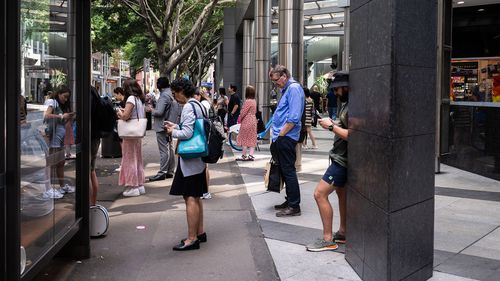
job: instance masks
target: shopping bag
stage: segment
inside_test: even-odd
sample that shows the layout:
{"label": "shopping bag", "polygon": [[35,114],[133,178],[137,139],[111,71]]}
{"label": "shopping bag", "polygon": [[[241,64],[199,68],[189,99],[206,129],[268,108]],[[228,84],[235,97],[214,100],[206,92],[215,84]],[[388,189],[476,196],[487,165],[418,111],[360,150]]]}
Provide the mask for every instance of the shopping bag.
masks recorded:
{"label": "shopping bag", "polygon": [[284,183],[281,174],[279,165],[272,158],[266,165],[265,182],[265,186],[268,192],[269,191],[276,192],[280,193],[284,186]]}

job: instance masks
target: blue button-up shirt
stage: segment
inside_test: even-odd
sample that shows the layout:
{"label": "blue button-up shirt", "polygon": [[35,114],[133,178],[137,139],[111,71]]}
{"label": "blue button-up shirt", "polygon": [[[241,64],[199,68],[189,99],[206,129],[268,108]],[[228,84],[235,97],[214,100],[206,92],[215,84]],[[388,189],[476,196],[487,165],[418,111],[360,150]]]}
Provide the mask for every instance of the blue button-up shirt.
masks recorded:
{"label": "blue button-up shirt", "polygon": [[305,100],[304,92],[301,85],[291,78],[290,78],[282,90],[282,97],[273,116],[272,135],[272,140],[275,141],[278,137],[281,130],[285,125],[287,123],[292,123],[296,125],[285,135],[296,141],[300,140],[299,139],[301,127],[301,120],[304,108]]}

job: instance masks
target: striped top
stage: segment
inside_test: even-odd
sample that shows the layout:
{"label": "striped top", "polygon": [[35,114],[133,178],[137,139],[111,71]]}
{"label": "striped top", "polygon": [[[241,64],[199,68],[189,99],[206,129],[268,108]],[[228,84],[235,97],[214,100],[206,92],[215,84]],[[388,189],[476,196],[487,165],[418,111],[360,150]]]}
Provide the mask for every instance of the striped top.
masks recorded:
{"label": "striped top", "polygon": [[307,98],[306,100],[305,109],[306,118],[305,123],[306,126],[312,126],[313,121],[313,117],[314,103],[312,99],[311,98]]}

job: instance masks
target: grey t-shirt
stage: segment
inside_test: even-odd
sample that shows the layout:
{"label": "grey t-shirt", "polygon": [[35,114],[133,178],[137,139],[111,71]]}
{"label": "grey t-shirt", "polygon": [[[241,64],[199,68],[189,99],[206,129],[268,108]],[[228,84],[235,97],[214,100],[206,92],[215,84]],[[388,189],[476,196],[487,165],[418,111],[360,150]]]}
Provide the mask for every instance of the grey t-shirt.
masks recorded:
{"label": "grey t-shirt", "polygon": [[[348,142],[337,135],[335,135],[334,138],[333,148],[329,151],[330,158],[335,162],[344,167],[347,167],[347,154]],[[338,119],[341,128],[346,129],[348,128],[348,103],[343,103],[339,112]]]}

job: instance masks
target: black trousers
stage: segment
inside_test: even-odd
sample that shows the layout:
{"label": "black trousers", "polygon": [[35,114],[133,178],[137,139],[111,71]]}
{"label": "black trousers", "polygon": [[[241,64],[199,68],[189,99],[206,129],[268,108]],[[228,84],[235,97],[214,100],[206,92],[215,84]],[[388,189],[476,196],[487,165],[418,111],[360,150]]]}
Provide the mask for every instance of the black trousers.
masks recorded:
{"label": "black trousers", "polygon": [[298,208],[300,205],[300,192],[297,174],[295,166],[296,158],[296,146],[297,142],[291,138],[284,136],[286,137],[279,137],[272,143],[270,148],[273,159],[278,162],[283,179],[285,183],[286,192],[288,205],[293,208]]}

